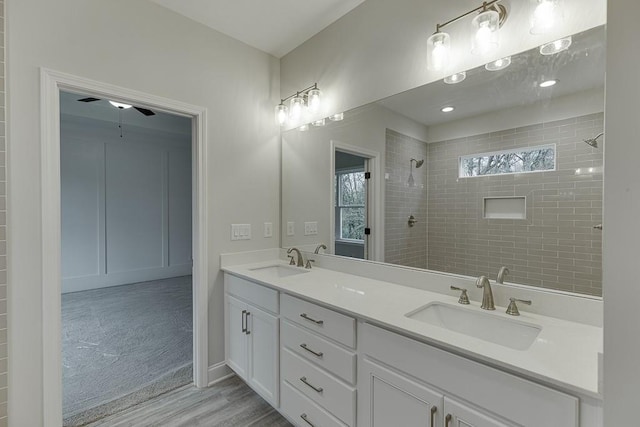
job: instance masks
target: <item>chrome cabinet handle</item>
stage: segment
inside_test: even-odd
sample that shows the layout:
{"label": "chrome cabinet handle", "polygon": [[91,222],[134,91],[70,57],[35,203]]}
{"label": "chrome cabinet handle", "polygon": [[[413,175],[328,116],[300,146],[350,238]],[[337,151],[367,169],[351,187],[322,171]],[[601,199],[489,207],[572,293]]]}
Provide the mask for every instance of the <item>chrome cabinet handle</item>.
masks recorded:
{"label": "chrome cabinet handle", "polygon": [[302,343],[304,344],[300,344],[300,347],[310,353],[319,358],[322,358],[323,356],[323,352],[317,352],[311,349],[306,345],[308,344]]}
{"label": "chrome cabinet handle", "polygon": [[300,314],[300,316],[304,319],[314,323],[318,325],[323,325],[324,321],[322,320],[316,320],[312,318],[311,318],[305,313]]}
{"label": "chrome cabinet handle", "polygon": [[437,407],[433,405],[430,411],[430,425],[431,427],[435,427],[435,416],[437,411]]}
{"label": "chrome cabinet handle", "polygon": [[323,392],[323,388],[321,387],[317,387],[313,385],[308,382],[306,377],[301,377],[300,380],[302,382],[309,387],[318,393],[322,393]]}
{"label": "chrome cabinet handle", "polygon": [[308,417],[306,413],[304,413],[300,415],[300,418],[308,424],[309,426],[314,427],[316,426],[310,421],[309,421]]}
{"label": "chrome cabinet handle", "polygon": [[244,310],[242,312],[242,333],[246,333],[247,329],[246,323],[246,319],[245,316],[247,312],[248,311]]}
{"label": "chrome cabinet handle", "polygon": [[449,427],[450,423],[452,419],[452,415],[451,414],[447,414],[445,418],[445,427]]}
{"label": "chrome cabinet handle", "polygon": [[245,332],[248,336],[251,333],[248,328],[248,318],[251,314],[251,313],[247,311],[246,314],[246,332]]}

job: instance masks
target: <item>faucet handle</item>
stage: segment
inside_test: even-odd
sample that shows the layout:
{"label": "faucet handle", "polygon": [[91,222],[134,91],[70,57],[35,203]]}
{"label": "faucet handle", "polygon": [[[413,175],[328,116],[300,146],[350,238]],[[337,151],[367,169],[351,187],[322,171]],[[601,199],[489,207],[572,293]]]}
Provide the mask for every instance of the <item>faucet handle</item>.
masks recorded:
{"label": "faucet handle", "polygon": [[468,299],[467,289],[465,289],[453,286],[449,286],[451,290],[461,291],[461,294],[457,303],[466,305],[470,304],[469,297]]}
{"label": "faucet handle", "polygon": [[290,260],[289,265],[296,265],[296,263],[294,259],[294,256],[292,255],[288,255],[288,257]]}
{"label": "faucet handle", "polygon": [[514,316],[519,316],[520,314],[516,302],[523,303],[521,304],[531,305],[533,301],[529,300],[527,300],[517,299],[512,297],[511,296],[509,305],[506,311],[507,314]]}
{"label": "faucet handle", "polygon": [[311,259],[308,258],[306,262],[305,268],[307,269],[311,269],[312,268],[312,264],[310,264],[315,262],[315,260]]}

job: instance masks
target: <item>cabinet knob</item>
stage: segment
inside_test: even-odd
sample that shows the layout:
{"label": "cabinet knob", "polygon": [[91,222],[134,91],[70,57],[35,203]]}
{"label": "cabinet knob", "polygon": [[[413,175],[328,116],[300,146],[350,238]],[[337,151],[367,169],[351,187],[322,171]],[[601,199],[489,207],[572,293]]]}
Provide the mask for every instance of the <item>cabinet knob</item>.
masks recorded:
{"label": "cabinet knob", "polygon": [[300,381],[318,393],[322,393],[323,392],[323,388],[321,387],[317,387],[308,382],[307,378],[303,376],[303,377],[300,378]]}
{"label": "cabinet knob", "polygon": [[309,426],[314,427],[316,426],[310,421],[309,421],[308,417],[306,413],[304,413],[300,415],[300,418],[308,424]]}
{"label": "cabinet knob", "polygon": [[242,313],[242,324],[241,329],[242,327],[242,333],[246,333],[247,332],[246,319],[246,315],[247,311],[245,310],[243,310]]}
{"label": "cabinet knob", "polygon": [[447,414],[445,418],[445,427],[449,427],[453,417],[452,416],[451,414]]}
{"label": "cabinet knob", "polygon": [[316,320],[310,317],[305,313],[303,313],[299,316],[306,320],[314,323],[318,325],[323,325],[324,321],[322,320]]}
{"label": "cabinet knob", "polygon": [[430,412],[430,425],[431,427],[435,427],[435,416],[437,412],[437,408],[436,406],[432,406]]}

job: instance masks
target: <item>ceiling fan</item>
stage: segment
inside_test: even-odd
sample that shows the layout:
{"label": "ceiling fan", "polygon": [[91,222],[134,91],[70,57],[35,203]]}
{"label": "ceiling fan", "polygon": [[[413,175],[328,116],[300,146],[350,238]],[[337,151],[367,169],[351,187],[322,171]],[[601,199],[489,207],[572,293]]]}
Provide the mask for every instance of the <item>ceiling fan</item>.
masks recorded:
{"label": "ceiling fan", "polygon": [[[127,109],[132,107],[141,113],[146,116],[152,116],[156,114],[152,110],[140,107],[133,106],[128,104],[121,103],[113,101],[109,101],[111,105],[121,110]],[[88,103],[102,100],[94,97],[85,97],[87,98],[78,99],[78,102],[83,102]]]}

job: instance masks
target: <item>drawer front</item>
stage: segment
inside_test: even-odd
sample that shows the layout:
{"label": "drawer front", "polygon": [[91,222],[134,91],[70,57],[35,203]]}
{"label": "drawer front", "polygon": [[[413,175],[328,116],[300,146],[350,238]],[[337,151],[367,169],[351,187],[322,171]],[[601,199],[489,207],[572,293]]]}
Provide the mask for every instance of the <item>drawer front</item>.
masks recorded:
{"label": "drawer front", "polygon": [[296,426],[303,427],[345,427],[345,425],[311,400],[300,393],[287,382],[283,382],[282,386],[281,401],[281,410]]}
{"label": "drawer front", "polygon": [[281,378],[295,387],[298,391],[318,404],[349,426],[355,426],[355,412],[356,390],[344,384],[321,369],[311,364],[283,347],[281,357]]}
{"label": "drawer front", "polygon": [[230,274],[225,273],[225,289],[228,293],[247,301],[256,306],[262,308],[275,314],[279,314],[279,308],[278,293],[277,291]]}
{"label": "drawer front", "polygon": [[318,365],[343,379],[351,384],[355,384],[356,376],[356,354],[346,350],[328,341],[313,333],[296,326],[288,321],[281,322],[281,336],[282,344],[299,356]]}
{"label": "drawer front", "polygon": [[293,322],[298,324],[354,349],[356,344],[355,327],[355,319],[333,311],[282,293],[281,298],[281,307],[283,315]]}

